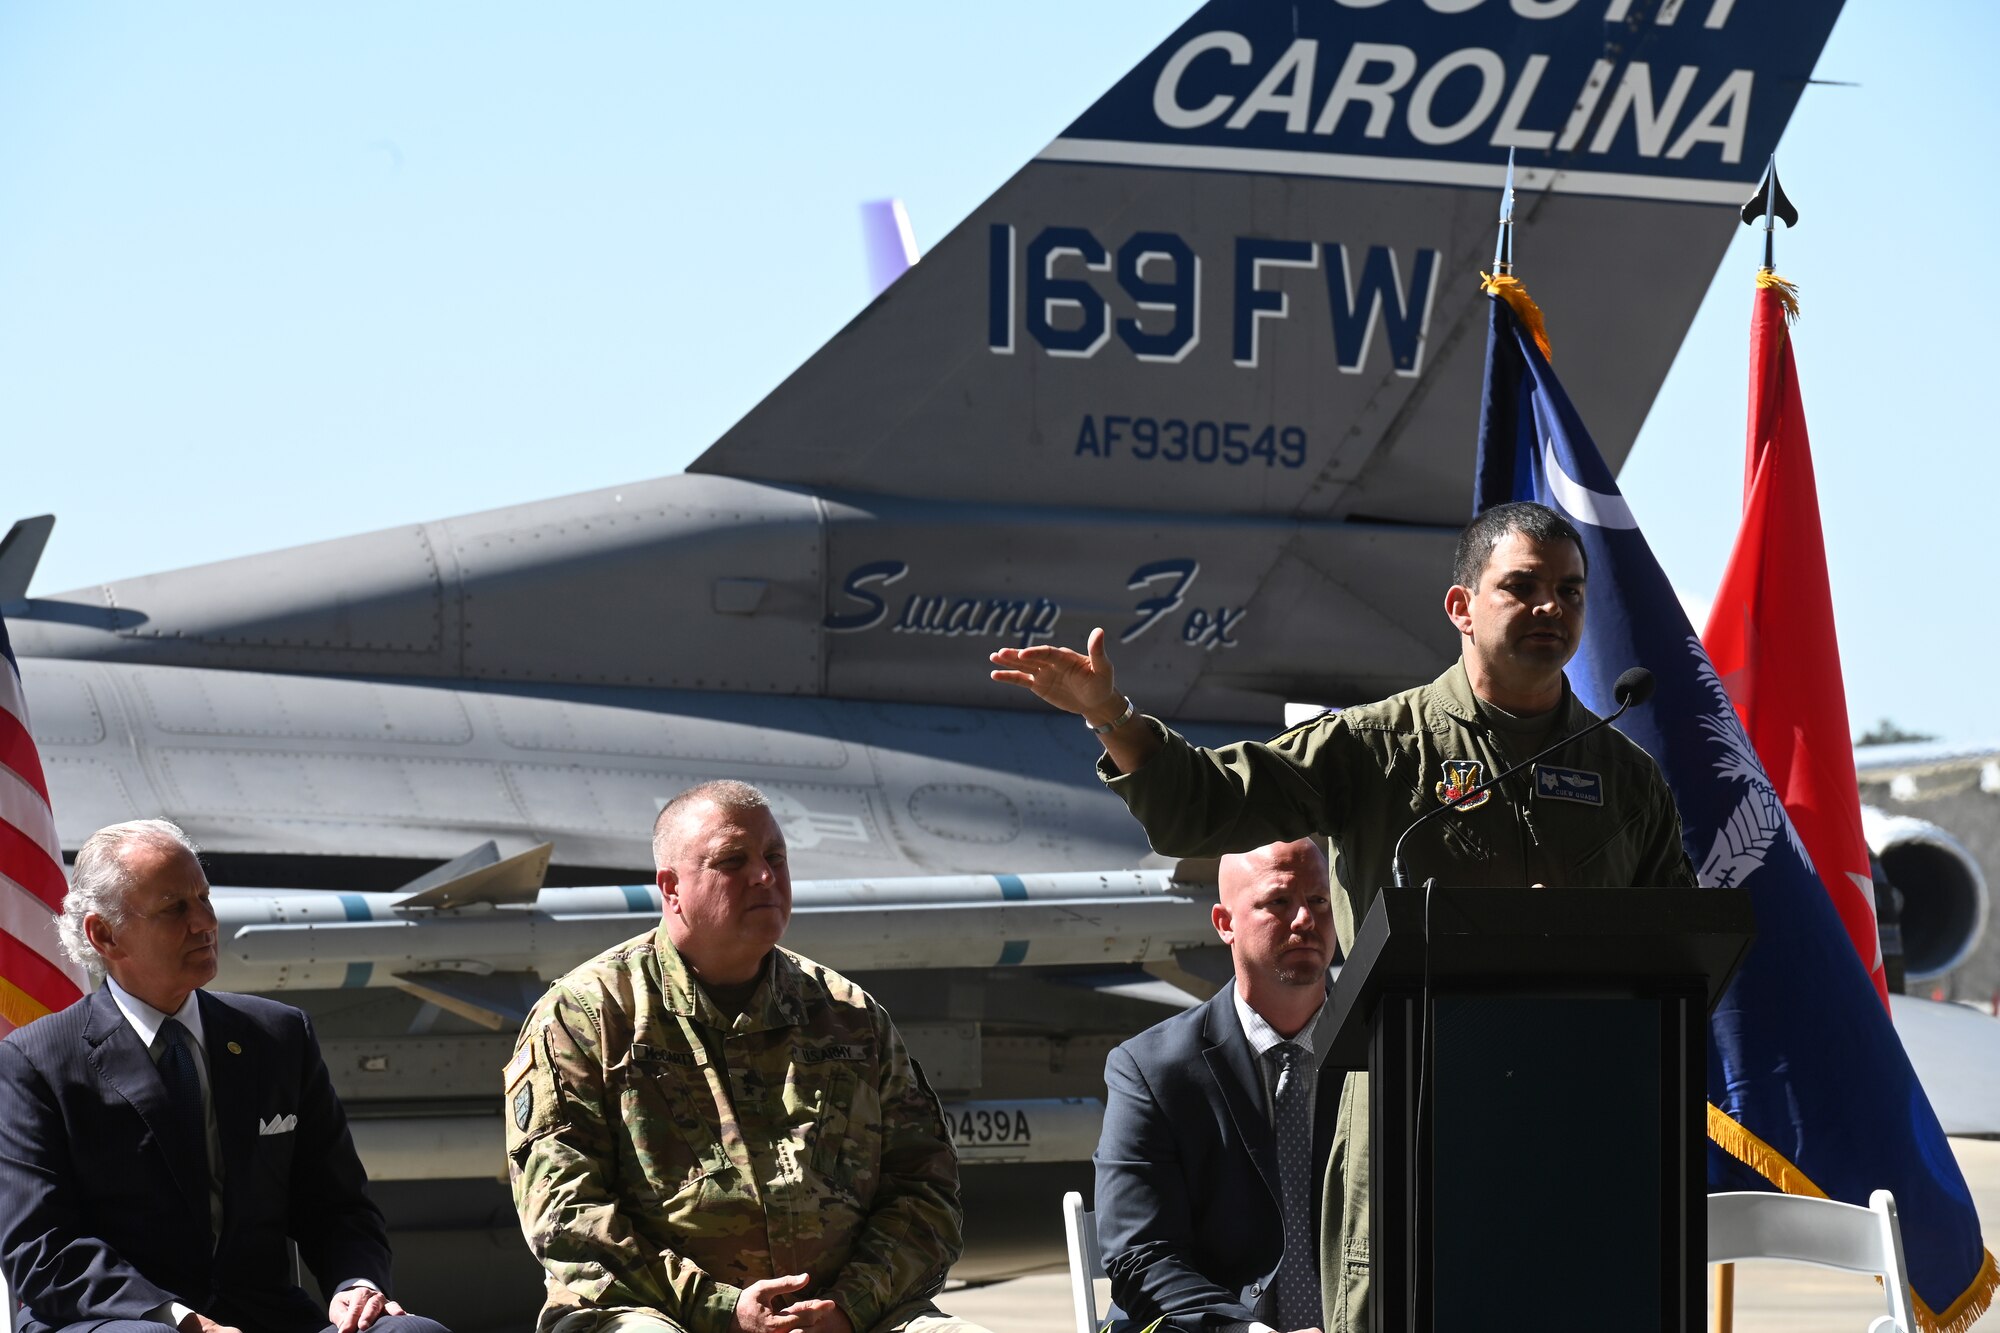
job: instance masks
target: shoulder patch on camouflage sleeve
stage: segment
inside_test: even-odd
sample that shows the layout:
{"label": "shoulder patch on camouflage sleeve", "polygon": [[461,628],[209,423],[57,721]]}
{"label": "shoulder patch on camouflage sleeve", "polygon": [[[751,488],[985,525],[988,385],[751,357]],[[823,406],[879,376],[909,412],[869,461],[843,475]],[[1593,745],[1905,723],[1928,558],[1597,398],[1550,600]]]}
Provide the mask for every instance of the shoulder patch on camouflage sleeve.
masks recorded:
{"label": "shoulder patch on camouflage sleeve", "polygon": [[545,1031],[525,1040],[505,1070],[504,1114],[508,1151],[512,1154],[528,1142],[557,1128],[560,1119],[556,1083],[543,1050]]}
{"label": "shoulder patch on camouflage sleeve", "polygon": [[519,1047],[503,1070],[503,1087],[511,1094],[515,1085],[531,1068],[533,1061],[533,1051],[529,1044],[524,1043]]}
{"label": "shoulder patch on camouflage sleeve", "polygon": [[525,1132],[532,1121],[534,1097],[532,1084],[524,1084],[513,1094],[512,1105],[515,1124],[517,1129]]}

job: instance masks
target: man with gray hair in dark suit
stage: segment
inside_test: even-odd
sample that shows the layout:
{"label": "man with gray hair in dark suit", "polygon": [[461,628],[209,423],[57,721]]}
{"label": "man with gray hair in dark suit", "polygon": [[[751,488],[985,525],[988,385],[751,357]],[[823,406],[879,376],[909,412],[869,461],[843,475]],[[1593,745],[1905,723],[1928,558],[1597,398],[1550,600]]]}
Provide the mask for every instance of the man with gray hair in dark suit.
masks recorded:
{"label": "man with gray hair in dark suit", "polygon": [[[217,923],[195,847],[176,825],[143,819],[102,829],[81,847],[58,926],[67,952],[107,979],[99,990],[0,1041],[0,1259],[23,1333],[89,1328],[94,1333],[360,1333],[446,1333],[433,1321],[408,1314],[389,1296],[391,1263],[386,1234],[306,1014],[271,1000],[201,990],[217,971]],[[288,1237],[330,1298],[323,1308],[292,1280]]]}

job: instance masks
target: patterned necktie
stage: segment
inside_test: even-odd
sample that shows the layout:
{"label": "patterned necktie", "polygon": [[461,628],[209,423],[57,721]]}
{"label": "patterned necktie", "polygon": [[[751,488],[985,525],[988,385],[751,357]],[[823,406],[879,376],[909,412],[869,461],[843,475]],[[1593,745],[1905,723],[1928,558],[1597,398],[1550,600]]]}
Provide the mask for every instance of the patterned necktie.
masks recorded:
{"label": "patterned necktie", "polygon": [[1312,1211],[1317,1192],[1312,1179],[1312,1139],[1306,1052],[1295,1043],[1286,1041],[1271,1049],[1279,1064],[1273,1119],[1281,1189],[1284,1250],[1275,1281],[1276,1313],[1281,1329],[1292,1330],[1319,1327],[1323,1321],[1318,1266],[1312,1243]]}
{"label": "patterned necktie", "polygon": [[[205,1203],[210,1172],[205,1109],[200,1080],[195,1065],[196,1055],[189,1034],[178,1020],[169,1018],[161,1027],[160,1038],[163,1047],[158,1066],[166,1089],[179,1154],[195,1167],[195,1179],[202,1182]],[[204,1206],[202,1216],[207,1220],[208,1210]]]}

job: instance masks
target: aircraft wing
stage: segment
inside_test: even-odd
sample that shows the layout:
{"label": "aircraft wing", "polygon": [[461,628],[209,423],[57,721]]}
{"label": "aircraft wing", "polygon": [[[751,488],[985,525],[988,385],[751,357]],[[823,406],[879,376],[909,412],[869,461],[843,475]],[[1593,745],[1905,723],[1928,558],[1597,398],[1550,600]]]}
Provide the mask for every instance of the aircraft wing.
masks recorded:
{"label": "aircraft wing", "polygon": [[[1169,870],[880,878],[798,882],[786,947],[847,972],[1065,966],[1131,970],[1217,943],[1209,917],[1213,890],[1175,883]],[[433,990],[450,991],[450,979],[512,974],[552,980],[606,949],[659,926],[663,907],[657,887],[646,885],[540,889],[537,895],[469,896],[443,908],[427,905],[424,895],[217,888],[215,898],[221,941],[219,987],[263,992],[409,986],[413,980],[433,979]],[[526,1010],[508,1015],[517,1027]]]}
{"label": "aircraft wing", "polygon": [[2000,1021],[1990,1014],[1956,1003],[1940,1003],[1909,996],[1892,995],[1891,1006],[1895,1027],[1945,1134],[1981,1137],[2000,1137]]}
{"label": "aircraft wing", "polygon": [[1863,787],[1886,786],[1898,800],[1912,800],[1921,795],[1975,786],[1985,793],[2000,793],[2000,741],[1985,743],[1957,743],[1934,741],[1919,741],[1857,746],[1854,753],[1857,778]]}

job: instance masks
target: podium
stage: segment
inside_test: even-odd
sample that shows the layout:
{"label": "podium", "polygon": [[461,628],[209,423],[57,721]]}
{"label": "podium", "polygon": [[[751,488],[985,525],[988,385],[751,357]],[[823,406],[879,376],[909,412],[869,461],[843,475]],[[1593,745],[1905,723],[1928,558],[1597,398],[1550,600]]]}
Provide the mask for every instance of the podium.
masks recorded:
{"label": "podium", "polygon": [[1745,890],[1417,887],[1383,889],[1375,898],[1332,990],[1336,1031],[1328,1058],[1338,1067],[1369,1072],[1373,1333],[1492,1333],[1505,1329],[1701,1333],[1705,1320],[1707,1011],[1727,986],[1755,934]]}

